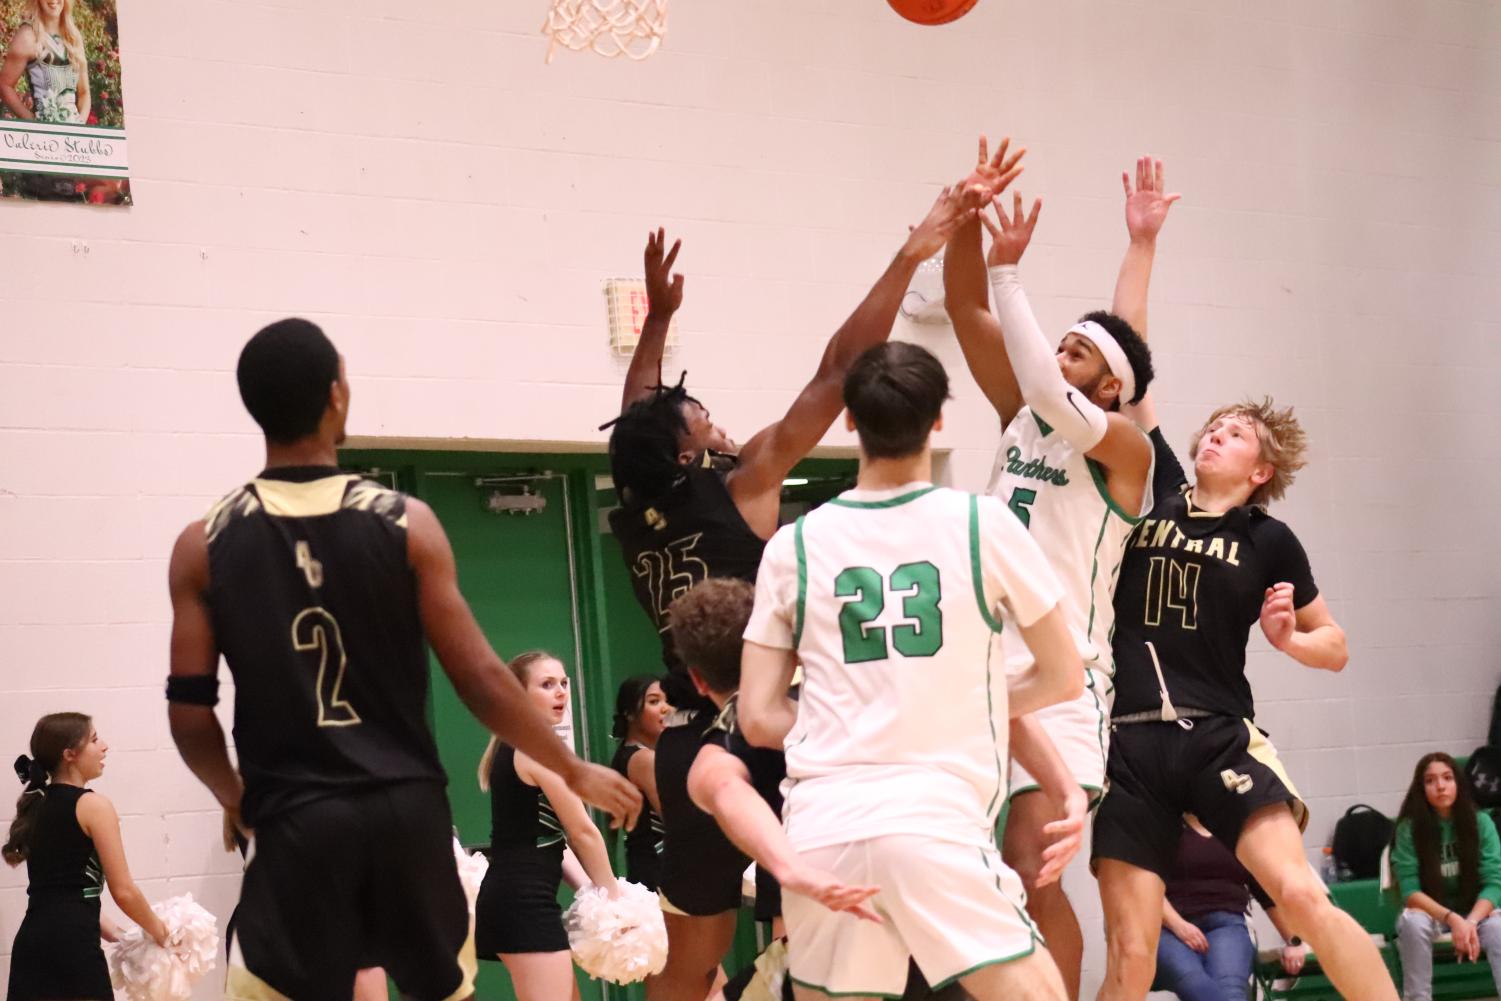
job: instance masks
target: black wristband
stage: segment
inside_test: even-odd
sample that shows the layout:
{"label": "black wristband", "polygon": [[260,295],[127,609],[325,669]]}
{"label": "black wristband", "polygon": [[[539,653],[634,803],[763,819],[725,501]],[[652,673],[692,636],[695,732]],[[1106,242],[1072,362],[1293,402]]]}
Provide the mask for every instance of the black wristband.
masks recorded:
{"label": "black wristband", "polygon": [[169,702],[180,703],[209,707],[217,705],[218,701],[219,679],[215,676],[179,676],[173,675],[168,678],[166,686],[166,697]]}

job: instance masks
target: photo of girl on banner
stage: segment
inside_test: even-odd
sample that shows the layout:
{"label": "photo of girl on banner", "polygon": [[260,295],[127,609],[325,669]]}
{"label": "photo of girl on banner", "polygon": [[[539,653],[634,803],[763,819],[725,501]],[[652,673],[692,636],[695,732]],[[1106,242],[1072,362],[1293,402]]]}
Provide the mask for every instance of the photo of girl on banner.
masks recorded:
{"label": "photo of girl on banner", "polygon": [[106,204],[130,204],[115,0],[0,0],[0,163],[0,196]]}

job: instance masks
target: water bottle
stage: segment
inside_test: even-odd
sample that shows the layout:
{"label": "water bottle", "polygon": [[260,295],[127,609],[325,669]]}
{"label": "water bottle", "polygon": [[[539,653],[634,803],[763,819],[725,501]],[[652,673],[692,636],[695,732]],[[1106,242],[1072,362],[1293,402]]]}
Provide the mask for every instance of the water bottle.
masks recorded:
{"label": "water bottle", "polygon": [[1348,870],[1338,865],[1335,859],[1332,846],[1326,846],[1322,849],[1323,858],[1320,870],[1320,874],[1324,881],[1328,885],[1343,881],[1348,878]]}

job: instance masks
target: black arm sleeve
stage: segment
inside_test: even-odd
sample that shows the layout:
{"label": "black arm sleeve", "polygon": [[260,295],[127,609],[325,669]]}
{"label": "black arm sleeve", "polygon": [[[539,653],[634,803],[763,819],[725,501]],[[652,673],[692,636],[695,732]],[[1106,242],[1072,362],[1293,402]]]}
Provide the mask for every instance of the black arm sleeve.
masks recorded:
{"label": "black arm sleeve", "polygon": [[1165,438],[1159,425],[1148,433],[1155,451],[1153,482],[1153,502],[1158,504],[1165,498],[1178,493],[1180,487],[1188,482],[1183,468]]}

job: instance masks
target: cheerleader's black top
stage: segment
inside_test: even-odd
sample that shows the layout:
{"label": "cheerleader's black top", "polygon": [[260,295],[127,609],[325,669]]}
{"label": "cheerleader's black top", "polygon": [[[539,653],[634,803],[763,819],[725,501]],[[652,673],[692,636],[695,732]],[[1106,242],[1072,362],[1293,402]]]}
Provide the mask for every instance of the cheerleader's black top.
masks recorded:
{"label": "cheerleader's black top", "polygon": [[94,844],[77,821],[77,805],[90,790],[70,785],[48,785],[45,790],[31,835],[28,859],[28,907],[13,944],[7,997],[12,1001],[74,1001],[80,999],[111,1001],[114,997],[100,939],[100,914],[104,875]]}
{"label": "cheerleader's black top", "polygon": [[[658,890],[660,857],[663,843],[663,828],[661,819],[647,800],[636,826],[626,834],[626,878],[653,891]],[[643,746],[625,742],[617,749],[610,766],[629,780],[629,762]]]}
{"label": "cheerleader's black top", "polygon": [[569,948],[557,896],[561,880],[565,839],[560,822],[540,788],[526,784],[515,771],[515,748],[501,744],[497,748],[489,774],[492,823],[490,862],[476,904],[476,947],[482,958],[491,958],[499,953],[564,952]]}

